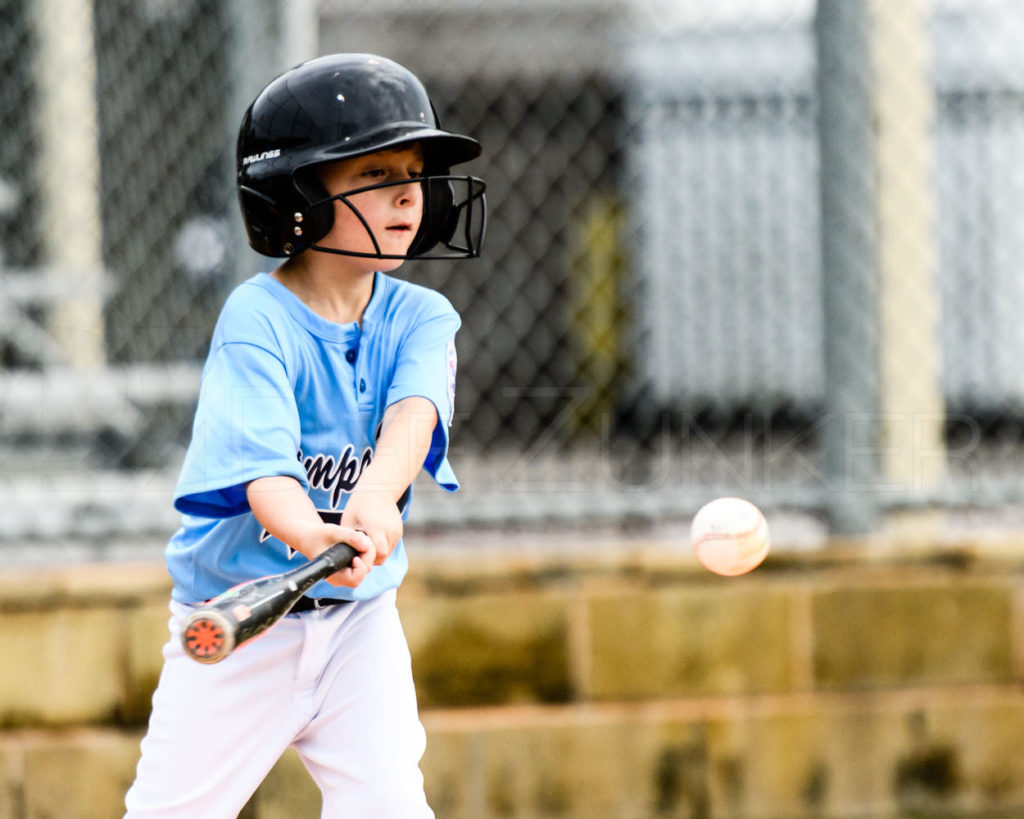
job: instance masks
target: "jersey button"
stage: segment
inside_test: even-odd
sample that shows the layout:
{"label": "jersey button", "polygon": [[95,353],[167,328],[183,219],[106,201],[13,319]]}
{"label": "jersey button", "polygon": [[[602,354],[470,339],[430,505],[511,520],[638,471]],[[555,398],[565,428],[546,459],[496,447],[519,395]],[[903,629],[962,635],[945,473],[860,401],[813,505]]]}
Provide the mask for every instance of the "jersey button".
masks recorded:
{"label": "jersey button", "polygon": [[346,359],[350,364],[355,362],[357,357],[357,351],[353,348],[346,351],[345,356]]}
{"label": "jersey button", "polygon": [[366,384],[365,379],[361,378],[359,384],[359,391],[363,394],[366,390]]}

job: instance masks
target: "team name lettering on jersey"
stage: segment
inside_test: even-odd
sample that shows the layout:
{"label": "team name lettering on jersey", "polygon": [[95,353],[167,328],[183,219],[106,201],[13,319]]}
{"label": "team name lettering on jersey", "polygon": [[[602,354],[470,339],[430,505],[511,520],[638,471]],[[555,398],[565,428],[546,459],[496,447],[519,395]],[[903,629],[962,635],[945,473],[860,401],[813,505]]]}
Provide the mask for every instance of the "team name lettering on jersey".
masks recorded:
{"label": "team name lettering on jersey", "polygon": [[300,449],[298,456],[307,474],[311,488],[330,492],[331,508],[337,508],[343,492],[351,492],[366,466],[373,460],[373,449],[367,445],[360,457],[356,457],[354,446],[350,444],[337,456],[321,453],[306,457]]}

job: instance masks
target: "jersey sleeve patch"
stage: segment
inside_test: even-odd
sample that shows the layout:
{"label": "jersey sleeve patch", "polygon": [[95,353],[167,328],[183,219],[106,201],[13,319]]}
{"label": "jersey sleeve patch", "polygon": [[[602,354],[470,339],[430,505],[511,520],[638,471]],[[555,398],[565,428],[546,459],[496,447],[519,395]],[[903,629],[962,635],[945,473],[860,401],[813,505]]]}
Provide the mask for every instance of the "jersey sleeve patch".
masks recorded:
{"label": "jersey sleeve patch", "polygon": [[454,417],[455,397],[455,390],[457,367],[457,355],[454,340],[449,340],[447,347],[447,384],[449,411],[446,425],[451,426]]}

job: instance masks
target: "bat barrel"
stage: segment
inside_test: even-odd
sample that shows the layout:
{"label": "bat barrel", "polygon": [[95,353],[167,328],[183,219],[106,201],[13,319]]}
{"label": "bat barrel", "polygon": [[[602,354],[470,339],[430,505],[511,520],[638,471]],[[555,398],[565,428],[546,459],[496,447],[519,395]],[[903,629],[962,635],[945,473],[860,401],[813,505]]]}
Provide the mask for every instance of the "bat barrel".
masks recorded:
{"label": "bat barrel", "polygon": [[182,643],[185,651],[193,659],[201,663],[210,664],[218,662],[228,656],[236,645],[235,632],[236,625],[221,611],[208,608],[193,612],[185,620],[182,631]]}
{"label": "bat barrel", "polygon": [[198,662],[212,664],[222,660],[238,647],[259,635],[286,614],[307,589],[317,582],[349,564],[357,553],[349,544],[338,543],[319,555],[307,564],[278,575],[261,578],[235,587],[191,612],[184,621],[181,637],[183,647],[187,655]]}

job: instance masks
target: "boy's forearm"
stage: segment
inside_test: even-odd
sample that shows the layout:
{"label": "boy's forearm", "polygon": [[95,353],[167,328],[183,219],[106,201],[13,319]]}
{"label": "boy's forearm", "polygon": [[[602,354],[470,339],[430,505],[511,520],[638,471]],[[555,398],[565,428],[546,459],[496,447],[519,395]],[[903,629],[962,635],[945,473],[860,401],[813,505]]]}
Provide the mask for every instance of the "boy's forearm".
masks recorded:
{"label": "boy's forearm", "polygon": [[246,492],[250,508],[257,519],[270,534],[309,557],[305,544],[310,533],[323,523],[312,501],[302,486],[295,478],[288,476],[269,476],[254,480],[247,485]]}
{"label": "boy's forearm", "polygon": [[385,414],[380,436],[376,446],[373,459],[365,469],[357,483],[356,491],[373,491],[387,493],[396,502],[411,484],[422,467],[429,451],[434,429],[438,421],[437,411],[433,403],[426,398],[410,397],[390,406]]}

